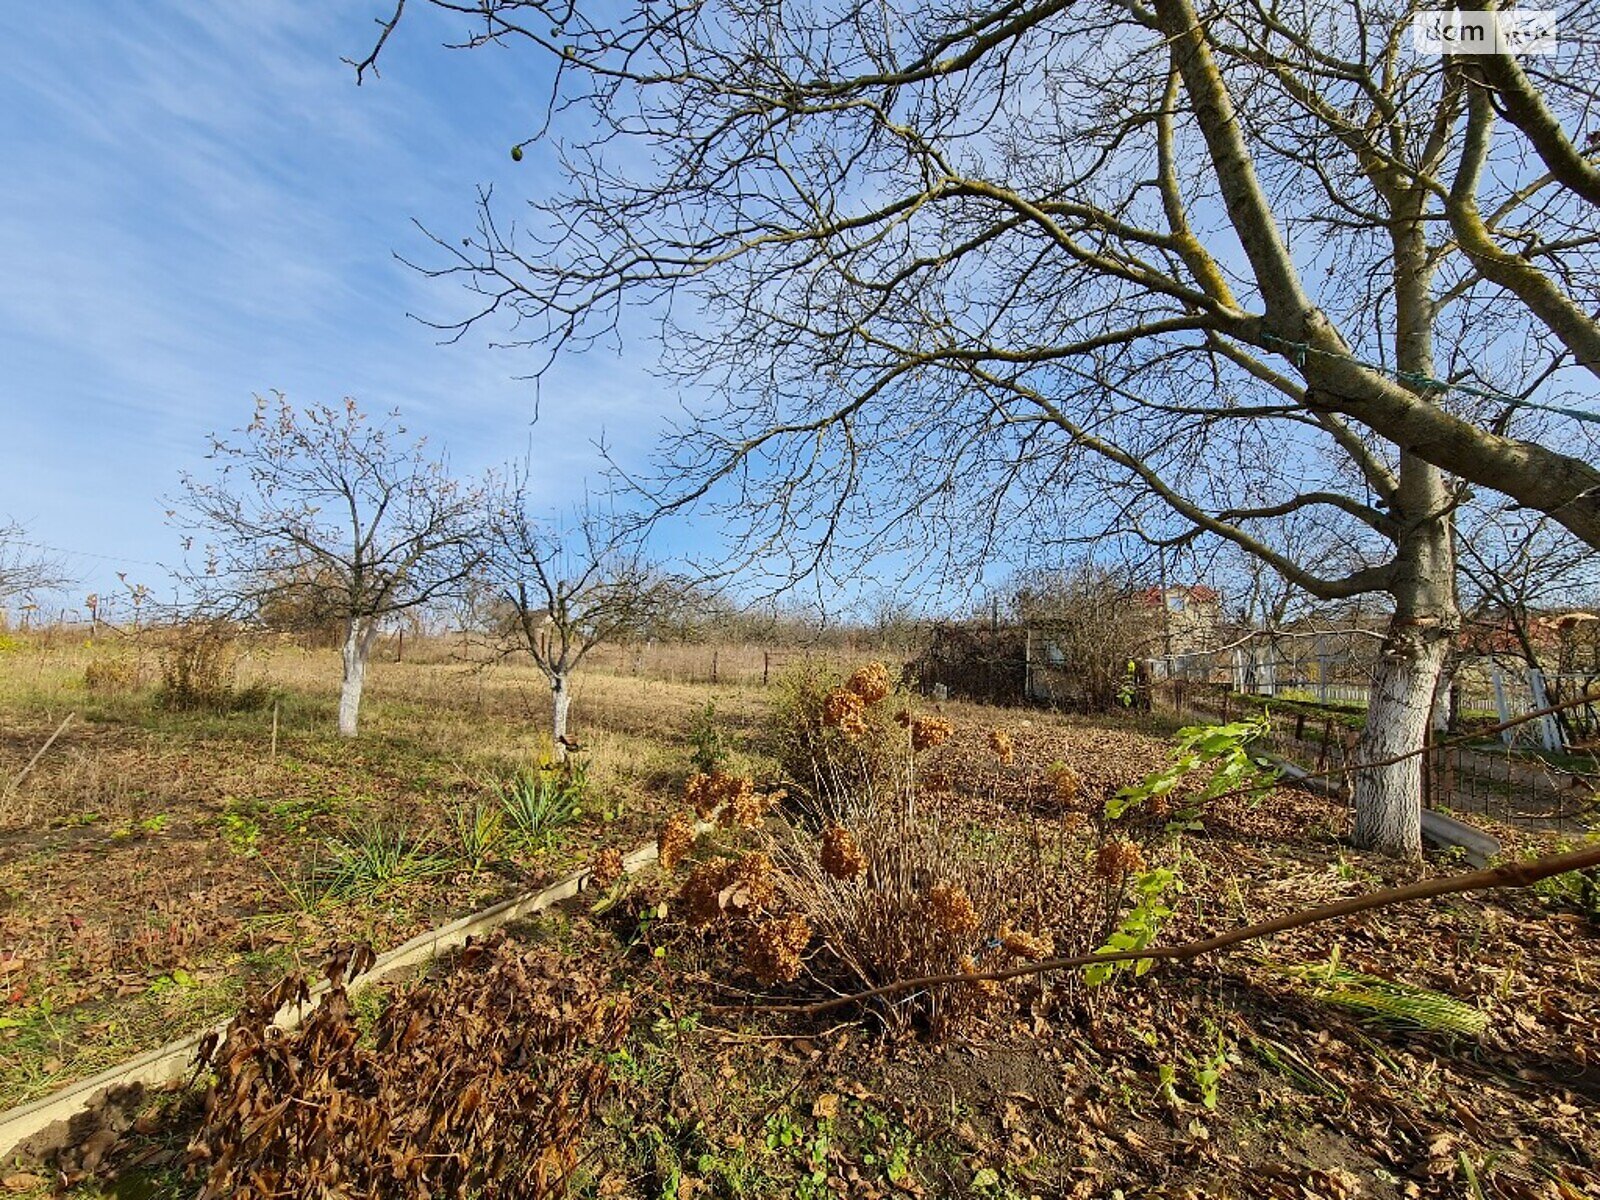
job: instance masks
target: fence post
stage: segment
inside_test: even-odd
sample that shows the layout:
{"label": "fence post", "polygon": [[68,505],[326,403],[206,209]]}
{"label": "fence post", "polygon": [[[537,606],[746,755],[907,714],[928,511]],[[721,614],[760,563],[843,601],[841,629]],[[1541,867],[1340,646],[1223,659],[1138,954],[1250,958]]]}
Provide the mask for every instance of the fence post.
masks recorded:
{"label": "fence post", "polygon": [[715,685],[718,681],[719,650],[714,648],[711,669],[711,682]]}
{"label": "fence post", "polygon": [[[1504,682],[1500,667],[1496,662],[1491,669],[1491,679],[1500,724],[1504,724],[1512,720],[1505,693]],[[1503,742],[1509,747],[1513,744],[1514,734],[1511,729],[1503,729],[1500,736]]]}
{"label": "fence post", "polygon": [[1431,721],[1422,727],[1422,808],[1432,808],[1434,804],[1434,722]]}
{"label": "fence post", "polygon": [[763,649],[763,666],[762,683],[763,687],[767,687],[769,683],[770,663],[770,651]]}
{"label": "fence post", "polygon": [[[1559,753],[1565,748],[1559,723],[1553,714],[1547,714],[1538,720],[1541,741],[1546,750]],[[1550,707],[1550,702],[1542,670],[1536,667],[1528,667],[1527,676],[1532,706],[1535,710]]]}

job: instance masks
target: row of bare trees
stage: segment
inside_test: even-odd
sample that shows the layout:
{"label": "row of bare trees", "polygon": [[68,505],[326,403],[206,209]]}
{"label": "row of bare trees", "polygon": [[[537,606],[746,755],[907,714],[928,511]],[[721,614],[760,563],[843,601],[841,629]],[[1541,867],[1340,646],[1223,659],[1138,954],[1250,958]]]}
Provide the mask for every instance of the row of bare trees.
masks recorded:
{"label": "row of bare trees", "polygon": [[186,474],[170,519],[187,531],[185,548],[194,564],[184,574],[201,612],[298,628],[339,628],[343,671],[337,725],[342,736],[356,736],[367,664],[381,623],[471,591],[490,594],[488,615],[499,653],[529,655],[551,684],[555,753],[564,752],[572,673],[593,648],[644,620],[682,586],[681,581],[648,565],[624,521],[589,511],[549,518],[536,517],[526,464],[472,483],[457,479],[422,439],[411,438],[395,414],[373,420],[353,402],[297,408],[281,396],[258,400],[253,420],[233,437],[212,437],[209,474]]}

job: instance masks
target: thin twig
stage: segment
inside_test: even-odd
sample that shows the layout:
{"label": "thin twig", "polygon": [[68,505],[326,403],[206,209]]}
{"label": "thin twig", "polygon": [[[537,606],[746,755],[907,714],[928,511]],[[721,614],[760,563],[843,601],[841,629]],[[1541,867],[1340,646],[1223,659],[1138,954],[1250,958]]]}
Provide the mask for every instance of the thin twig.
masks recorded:
{"label": "thin twig", "polygon": [[75,712],[69,712],[49,738],[33,756],[19,774],[10,782],[4,794],[7,799],[12,795],[75,717]]}
{"label": "thin twig", "polygon": [[1600,866],[1600,844],[1571,852],[1458,875],[1440,877],[1370,893],[1246,926],[1206,939],[1144,950],[1086,954],[1042,961],[984,973],[952,973],[899,980],[855,993],[809,1003],[773,1005],[717,1006],[709,1011],[772,1011],[811,1015],[899,992],[942,985],[1004,980],[1090,965],[1152,960],[1187,960],[1254,939],[1379,908],[1456,893],[1527,887],[1550,876]]}
{"label": "thin twig", "polygon": [[392,17],[388,20],[376,19],[376,23],[382,28],[373,48],[367,56],[359,62],[348,57],[340,60],[355,69],[358,86],[363,82],[366,71],[370,70],[377,76],[377,61],[387,40],[394,31],[402,17],[406,0],[398,0]]}

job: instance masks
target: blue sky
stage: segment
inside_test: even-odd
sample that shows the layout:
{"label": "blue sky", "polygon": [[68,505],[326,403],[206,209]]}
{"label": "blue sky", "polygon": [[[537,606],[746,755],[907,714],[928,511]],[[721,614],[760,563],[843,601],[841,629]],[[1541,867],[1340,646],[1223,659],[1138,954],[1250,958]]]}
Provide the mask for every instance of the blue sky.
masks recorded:
{"label": "blue sky", "polygon": [[[49,8],[0,5],[0,381],[0,515],[24,522],[42,542],[66,549],[81,590],[112,588],[118,568],[154,585],[177,553],[160,498],[174,492],[180,470],[201,467],[207,434],[245,423],[255,394],[277,389],[304,403],[354,396],[372,411],[397,407],[466,473],[521,455],[536,402],[527,359],[486,349],[483,334],[449,347],[406,314],[458,317],[466,299],[455,282],[427,280],[393,259],[394,251],[426,259],[428,247],[413,218],[448,236],[472,227],[476,186],[489,183],[523,197],[545,185],[535,156],[515,165],[508,148],[536,125],[542,89],[527,55],[440,50],[452,30],[441,15],[419,9],[385,50],[382,78],[358,87],[342,56],[361,57],[375,33],[376,0],[105,4],[66,0]],[[593,441],[603,432],[622,459],[642,459],[675,400],[648,371],[654,348],[643,342],[623,359],[599,349],[545,377],[539,401],[542,476],[534,481],[549,502],[599,472]]]}

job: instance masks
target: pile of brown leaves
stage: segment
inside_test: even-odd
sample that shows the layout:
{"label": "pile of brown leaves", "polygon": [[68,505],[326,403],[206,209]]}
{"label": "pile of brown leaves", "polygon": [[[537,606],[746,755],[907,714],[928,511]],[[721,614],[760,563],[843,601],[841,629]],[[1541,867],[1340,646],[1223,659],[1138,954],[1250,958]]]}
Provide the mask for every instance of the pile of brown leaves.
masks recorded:
{"label": "pile of brown leaves", "polygon": [[631,1000],[609,993],[604,982],[550,951],[528,951],[501,935],[465,949],[447,977],[398,996],[379,1016],[371,1041],[363,1041],[343,983],[371,963],[371,950],[346,951],[328,967],[333,989],[318,1009],[293,1033],[272,1026],[279,1007],[307,996],[304,978],[291,977],[240,1013],[218,1051],[203,1124],[190,1145],[190,1169],[205,1179],[200,1200],[335,1194],[356,1197],[555,1197],[574,1170],[582,1131],[609,1084],[604,1052],[618,1048],[626,1032]]}

